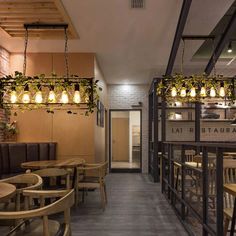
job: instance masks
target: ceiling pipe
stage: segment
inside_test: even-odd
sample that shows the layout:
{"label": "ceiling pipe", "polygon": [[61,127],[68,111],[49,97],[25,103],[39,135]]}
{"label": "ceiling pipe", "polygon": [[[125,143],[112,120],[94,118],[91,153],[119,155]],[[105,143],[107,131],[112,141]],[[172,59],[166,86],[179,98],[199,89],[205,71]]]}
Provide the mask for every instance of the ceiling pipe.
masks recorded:
{"label": "ceiling pipe", "polygon": [[205,69],[205,73],[208,75],[209,75],[214,67],[215,62],[216,63],[220,56],[225,46],[229,41],[235,31],[236,27],[236,9],[235,7],[234,12],[231,18],[219,40],[209,61]]}
{"label": "ceiling pipe", "polygon": [[166,76],[171,74],[173,69],[174,64],[178,50],[182,36],[187,19],[188,15],[192,0],[184,0],[182,6],[178,22],[172,47],[168,63],[165,74]]}

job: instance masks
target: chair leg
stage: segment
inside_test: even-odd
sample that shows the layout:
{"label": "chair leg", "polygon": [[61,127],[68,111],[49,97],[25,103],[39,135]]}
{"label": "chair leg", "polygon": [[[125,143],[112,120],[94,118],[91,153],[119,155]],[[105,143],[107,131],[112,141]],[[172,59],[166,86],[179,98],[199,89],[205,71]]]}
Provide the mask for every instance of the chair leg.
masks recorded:
{"label": "chair leg", "polygon": [[104,189],[105,201],[106,205],[108,201],[107,199],[107,196],[106,185],[104,183]]}
{"label": "chair leg", "polygon": [[225,218],[224,232],[224,236],[228,235],[227,234],[230,221],[229,218]]}
{"label": "chair leg", "polygon": [[101,201],[101,205],[103,210],[105,210],[105,196],[104,192],[105,194],[103,186],[100,185],[100,189]]}

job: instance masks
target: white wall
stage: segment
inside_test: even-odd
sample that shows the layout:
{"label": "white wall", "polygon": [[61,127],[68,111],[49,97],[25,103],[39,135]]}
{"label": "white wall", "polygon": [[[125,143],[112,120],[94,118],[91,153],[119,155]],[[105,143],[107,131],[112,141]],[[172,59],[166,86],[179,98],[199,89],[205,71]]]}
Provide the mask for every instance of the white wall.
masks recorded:
{"label": "white wall", "polygon": [[143,103],[142,110],[142,172],[147,174],[148,170],[148,96],[149,86],[147,85],[108,85],[108,93],[109,109],[132,109],[131,105],[137,105],[139,101]]}

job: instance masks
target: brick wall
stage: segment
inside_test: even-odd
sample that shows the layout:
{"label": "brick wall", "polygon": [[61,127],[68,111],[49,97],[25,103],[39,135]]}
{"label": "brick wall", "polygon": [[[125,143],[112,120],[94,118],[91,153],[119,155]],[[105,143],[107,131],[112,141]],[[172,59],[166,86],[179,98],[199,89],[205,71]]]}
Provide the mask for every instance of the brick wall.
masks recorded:
{"label": "brick wall", "polygon": [[108,88],[108,93],[109,109],[132,109],[131,105],[137,105],[139,101],[143,103],[142,108],[142,172],[147,174],[148,170],[148,96],[149,86],[147,85],[109,85]]}
{"label": "brick wall", "polygon": [[[0,47],[0,78],[4,76],[9,74],[9,56],[10,56],[8,51],[3,48]],[[8,119],[7,117],[4,109],[0,109],[0,123],[5,122],[4,123],[8,121]],[[2,128],[2,125],[0,124],[0,141],[4,141],[4,132]]]}

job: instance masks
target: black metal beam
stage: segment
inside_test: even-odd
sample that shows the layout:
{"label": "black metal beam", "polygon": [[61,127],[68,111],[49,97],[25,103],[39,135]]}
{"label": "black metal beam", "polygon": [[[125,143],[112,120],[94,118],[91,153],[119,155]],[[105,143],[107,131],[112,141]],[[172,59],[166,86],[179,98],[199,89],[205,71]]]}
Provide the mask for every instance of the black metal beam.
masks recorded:
{"label": "black metal beam", "polygon": [[184,40],[205,40],[210,39],[214,40],[215,38],[215,36],[207,35],[183,35],[182,38]]}
{"label": "black metal beam", "polygon": [[224,31],[220,38],[219,42],[218,43],[215,48],[214,52],[213,52],[211,57],[205,69],[205,73],[208,75],[210,74],[214,66],[214,65],[220,56],[225,46],[230,40],[231,37],[235,31],[236,25],[236,8],[235,8],[231,18]]}
{"label": "black metal beam", "polygon": [[184,29],[189,11],[191,4],[192,0],[184,0],[182,6],[180,15],[177,26],[173,43],[169,59],[165,75],[170,75],[172,71],[176,57],[181,39]]}
{"label": "black metal beam", "polygon": [[27,29],[64,29],[68,28],[68,24],[64,23],[56,24],[38,23],[31,23],[27,24],[24,24],[24,28]]}

